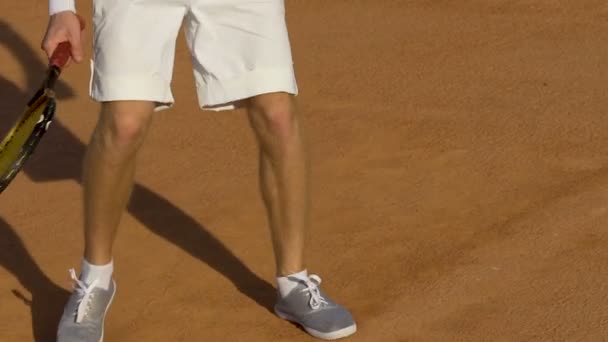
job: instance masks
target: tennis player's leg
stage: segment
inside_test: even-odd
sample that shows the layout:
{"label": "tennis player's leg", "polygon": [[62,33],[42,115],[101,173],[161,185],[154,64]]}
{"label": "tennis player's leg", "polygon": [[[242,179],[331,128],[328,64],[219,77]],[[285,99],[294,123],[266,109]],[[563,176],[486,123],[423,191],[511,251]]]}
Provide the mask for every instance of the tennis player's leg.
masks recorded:
{"label": "tennis player's leg", "polygon": [[348,310],[331,299],[320,287],[321,279],[316,275],[309,275],[303,261],[306,231],[309,225],[310,192],[309,179],[309,166],[304,129],[290,94],[283,93],[257,95],[249,101],[248,114],[259,144],[260,156],[260,181],[262,196],[267,209],[277,266],[279,297],[274,309],[279,317],[298,323],[309,333],[317,338],[331,340],[348,336],[356,332],[356,323]]}
{"label": "tennis player's leg", "polygon": [[113,274],[112,249],[119,224],[129,199],[135,170],[137,153],[143,142],[154,112],[172,106],[173,98],[170,88],[175,42],[186,8],[186,2],[129,1],[94,1],[94,33],[92,71],[90,86],[90,96],[101,104],[101,113],[87,148],[83,169],[85,244],[80,276],[71,268],[70,273],[76,285],[65,307],[57,332],[57,342],[98,342],[103,340],[105,318],[116,290]]}
{"label": "tennis player's leg", "polygon": [[259,179],[262,198],[267,211],[274,251],[277,275],[286,276],[298,273],[305,269],[304,254],[306,232],[309,224],[310,191],[309,186],[309,166],[303,129],[296,111],[293,95],[283,92],[255,96],[248,101],[247,109],[249,121],[254,132],[259,146]]}
{"label": "tennis player's leg", "polygon": [[315,275],[309,275],[304,262],[305,235],[309,222],[309,206],[308,165],[305,140],[301,122],[294,105],[293,97],[298,92],[285,20],[285,8],[282,0],[255,1],[231,0],[212,2],[197,0],[188,15],[186,34],[193,58],[200,105],[205,109],[216,110],[232,109],[245,104],[252,128],[258,141],[261,195],[266,206],[275,255],[278,293],[275,311],[280,317],[296,322],[312,335],[324,339],[335,339],[353,334],[356,330],[356,325],[349,311],[329,298],[320,288],[321,278]]}
{"label": "tennis player's leg", "polygon": [[101,113],[86,152],[83,169],[84,209],[85,238],[84,259],[89,263],[95,265],[106,265],[112,263],[112,250],[117,228],[127,204],[133,184],[137,153],[143,142],[150,123],[155,106],[155,102],[145,101],[111,101],[103,103]]}

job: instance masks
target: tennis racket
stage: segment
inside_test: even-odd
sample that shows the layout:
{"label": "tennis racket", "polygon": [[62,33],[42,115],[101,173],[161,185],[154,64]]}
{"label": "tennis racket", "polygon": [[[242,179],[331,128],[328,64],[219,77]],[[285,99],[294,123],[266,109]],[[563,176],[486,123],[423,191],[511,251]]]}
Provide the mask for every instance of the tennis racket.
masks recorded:
{"label": "tennis racket", "polygon": [[[56,108],[56,101],[54,87],[64,67],[70,58],[71,54],[71,46],[69,42],[63,42],[58,45],[49,61],[49,66],[46,72],[46,76],[41,86],[27,103],[25,110],[2,141],[0,145],[0,194],[8,186],[22,168],[37,146],[49,127],[54,117]],[[79,17],[82,30],[85,22]]]}

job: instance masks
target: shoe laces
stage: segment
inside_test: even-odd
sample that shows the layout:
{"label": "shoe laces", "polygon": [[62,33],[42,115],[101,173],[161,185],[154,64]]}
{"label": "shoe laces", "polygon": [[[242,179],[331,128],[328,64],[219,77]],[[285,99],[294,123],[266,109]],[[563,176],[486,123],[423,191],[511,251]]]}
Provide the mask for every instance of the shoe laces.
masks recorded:
{"label": "shoe laces", "polygon": [[321,294],[319,287],[321,283],[321,278],[314,274],[309,276],[309,279],[303,280],[301,281],[307,286],[301,291],[310,295],[309,305],[313,310],[317,310],[324,304],[329,304]]}
{"label": "shoe laces", "polygon": [[81,323],[84,318],[88,312],[91,305],[91,301],[94,297],[94,293],[93,291],[98,282],[98,279],[96,279],[88,286],[82,281],[77,278],[74,268],[69,270],[72,279],[75,283],[74,286],[74,291],[79,295],[78,304],[75,314],[76,316],[76,323]]}

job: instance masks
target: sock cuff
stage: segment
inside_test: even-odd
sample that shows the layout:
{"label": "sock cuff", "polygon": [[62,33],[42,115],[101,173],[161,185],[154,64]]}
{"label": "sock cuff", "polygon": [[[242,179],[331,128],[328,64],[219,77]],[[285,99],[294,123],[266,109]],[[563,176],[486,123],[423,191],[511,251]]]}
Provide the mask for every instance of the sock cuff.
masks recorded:
{"label": "sock cuff", "polygon": [[308,280],[308,272],[305,268],[305,270],[299,272],[284,276],[277,277],[277,281],[279,293],[283,298],[287,296],[299,283],[295,280],[289,278],[294,278],[302,280]]}
{"label": "sock cuff", "polygon": [[95,265],[90,263],[83,257],[80,279],[86,284],[90,284],[97,279],[99,284],[96,287],[102,288],[106,290],[109,289],[112,278],[114,268],[113,261],[111,261],[104,265]]}
{"label": "sock cuff", "polygon": [[87,258],[82,258],[82,267],[83,271],[86,268],[90,270],[100,271],[104,271],[113,270],[113,261],[112,259],[109,263],[102,265],[97,265],[89,263],[86,259]]}

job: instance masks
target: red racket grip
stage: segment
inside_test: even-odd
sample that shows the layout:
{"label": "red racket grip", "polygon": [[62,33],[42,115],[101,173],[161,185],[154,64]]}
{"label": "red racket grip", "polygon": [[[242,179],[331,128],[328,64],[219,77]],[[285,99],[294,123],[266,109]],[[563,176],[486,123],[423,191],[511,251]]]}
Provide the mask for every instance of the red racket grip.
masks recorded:
{"label": "red racket grip", "polygon": [[[50,65],[62,69],[67,63],[71,56],[71,44],[67,41],[66,41],[59,44],[54,51],[50,59]],[[84,30],[85,24],[84,20],[81,16],[77,15],[80,23],[81,30]]]}
{"label": "red racket grip", "polygon": [[71,44],[67,41],[59,44],[54,51],[50,59],[50,65],[54,66],[61,69],[65,66],[71,56]]}

